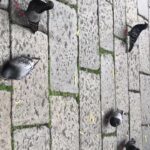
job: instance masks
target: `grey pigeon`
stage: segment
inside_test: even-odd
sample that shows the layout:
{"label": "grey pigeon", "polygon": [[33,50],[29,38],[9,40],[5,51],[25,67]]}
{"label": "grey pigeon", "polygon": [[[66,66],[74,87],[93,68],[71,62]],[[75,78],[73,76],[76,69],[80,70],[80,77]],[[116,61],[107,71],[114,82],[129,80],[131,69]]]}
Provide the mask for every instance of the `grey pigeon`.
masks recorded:
{"label": "grey pigeon", "polygon": [[141,32],[147,28],[148,26],[148,24],[146,23],[144,24],[138,24],[133,27],[129,33],[128,31],[128,34],[130,38],[130,46],[128,51],[131,52],[131,50],[132,50],[134,45],[138,38]]}
{"label": "grey pigeon", "polygon": [[125,146],[126,148],[126,150],[141,150],[135,146],[136,141],[132,138],[131,140],[127,142]]}
{"label": "grey pigeon", "polygon": [[[27,75],[32,71],[30,70],[33,70],[35,65],[39,62],[40,59],[38,58],[32,58],[24,56],[19,56],[21,57],[17,57],[8,61],[3,65],[1,70],[1,74],[0,74],[2,78],[6,79],[19,80],[26,76]],[[37,61],[34,61],[35,60]]]}
{"label": "grey pigeon", "polygon": [[29,4],[29,5],[25,13],[27,17],[29,26],[31,30],[35,33],[38,29],[38,27],[41,17],[41,15],[44,11],[52,9],[54,6],[53,2],[52,1],[48,1],[47,3],[40,0],[32,0]]}
{"label": "grey pigeon", "polygon": [[111,126],[116,127],[120,125],[122,123],[123,119],[123,111],[121,110],[117,110],[113,112],[110,117],[109,121]]}

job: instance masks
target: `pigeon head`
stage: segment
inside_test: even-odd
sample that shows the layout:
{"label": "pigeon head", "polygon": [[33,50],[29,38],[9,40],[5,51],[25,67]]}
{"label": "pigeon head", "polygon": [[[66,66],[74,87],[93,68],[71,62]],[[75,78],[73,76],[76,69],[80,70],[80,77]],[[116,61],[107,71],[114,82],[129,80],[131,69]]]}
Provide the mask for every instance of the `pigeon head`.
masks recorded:
{"label": "pigeon head", "polygon": [[145,30],[148,26],[148,25],[145,21],[144,28]]}
{"label": "pigeon head", "polygon": [[6,62],[3,66],[1,70],[1,76],[6,79],[12,79],[16,77],[18,73],[18,72],[17,68],[16,68],[8,62]]}
{"label": "pigeon head", "polygon": [[47,4],[51,10],[52,9],[54,8],[54,3],[52,1],[48,1]]}
{"label": "pigeon head", "polygon": [[10,60],[9,60],[5,63],[4,64],[1,71],[1,77],[5,79],[10,79],[17,80],[21,79],[26,76],[34,69],[35,65],[39,62],[40,58],[33,58],[35,57],[30,58],[25,56],[21,56],[19,57],[14,58]]}
{"label": "pigeon head", "polygon": [[126,150],[141,150],[135,146],[136,141],[132,138],[130,141],[128,141],[126,145],[125,144]]}
{"label": "pigeon head", "polygon": [[120,125],[121,124],[121,120],[119,118],[115,117],[111,117],[110,120],[110,122],[111,126],[116,127]]}
{"label": "pigeon head", "polygon": [[109,119],[111,126],[115,127],[119,126],[122,122],[123,118],[122,119],[123,111],[122,110],[118,110],[114,112],[113,112],[110,117],[110,121]]}

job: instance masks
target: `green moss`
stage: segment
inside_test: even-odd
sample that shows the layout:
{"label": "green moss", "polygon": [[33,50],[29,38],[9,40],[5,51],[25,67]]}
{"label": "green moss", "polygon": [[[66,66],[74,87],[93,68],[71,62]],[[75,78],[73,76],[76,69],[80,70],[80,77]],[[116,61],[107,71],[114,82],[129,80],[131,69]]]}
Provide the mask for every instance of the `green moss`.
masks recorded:
{"label": "green moss", "polygon": [[114,52],[106,50],[107,49],[101,48],[100,49],[100,55],[105,55],[103,56],[110,55],[113,57],[113,61],[115,61],[115,57]]}
{"label": "green moss", "polygon": [[86,68],[80,67],[79,69],[83,71],[90,72],[88,73],[100,74],[100,69],[95,70]]}
{"label": "green moss", "polygon": [[49,96],[56,96],[69,97],[74,97],[72,98],[76,99],[77,103],[79,103],[79,94],[71,93],[66,92],[54,91],[49,90]]}
{"label": "green moss", "polygon": [[50,89],[49,94],[51,96],[57,96],[70,97],[68,96],[73,97],[77,97],[78,94],[65,92],[55,91],[51,91]]}
{"label": "green moss", "polygon": [[1,91],[6,91],[10,92],[13,91],[13,87],[12,86],[8,86],[3,84],[0,84],[0,91],[3,90]]}
{"label": "green moss", "polygon": [[36,127],[39,128],[43,126],[45,126],[49,128],[49,124],[47,123],[43,124],[36,124],[28,125],[14,126],[12,127],[12,131],[16,130],[20,130],[23,129]]}
{"label": "green moss", "polygon": [[79,93],[76,97],[76,101],[79,105],[80,101],[80,97]]}
{"label": "green moss", "polygon": [[109,54],[113,56],[114,56],[114,52],[107,50],[103,48],[100,48],[100,55],[105,55]]}
{"label": "green moss", "polygon": [[115,131],[116,132],[108,133],[104,133],[102,134],[102,138],[107,137],[117,136],[117,132]]}

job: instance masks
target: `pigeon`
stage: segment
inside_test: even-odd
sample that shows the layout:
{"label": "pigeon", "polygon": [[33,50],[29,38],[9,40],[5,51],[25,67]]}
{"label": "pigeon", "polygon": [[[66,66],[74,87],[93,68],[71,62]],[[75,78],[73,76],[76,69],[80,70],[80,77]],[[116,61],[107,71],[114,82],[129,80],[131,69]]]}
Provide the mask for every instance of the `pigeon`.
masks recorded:
{"label": "pigeon", "polygon": [[[33,70],[36,64],[39,62],[40,58],[32,58],[24,56],[19,56],[21,57],[17,57],[8,61],[5,63],[4,64],[2,67],[0,74],[1,77],[5,79],[19,80],[26,76],[27,75],[32,71],[30,70]],[[37,61],[34,61],[35,60]]]}
{"label": "pigeon", "polygon": [[123,118],[123,111],[122,110],[118,110],[114,112],[113,112],[109,119],[110,125],[114,127],[115,127],[119,126],[122,122]]}
{"label": "pigeon", "polygon": [[126,150],[141,150],[135,146],[136,141],[132,138],[131,140],[127,142],[125,146],[126,148]]}
{"label": "pigeon", "polygon": [[52,1],[48,1],[47,3],[40,0],[32,0],[29,4],[29,5],[25,13],[28,21],[29,26],[33,33],[34,33],[38,30],[38,26],[41,18],[41,15],[44,11],[52,9],[54,7],[54,3]]}
{"label": "pigeon", "polygon": [[130,46],[128,51],[131,52],[131,50],[132,50],[134,45],[138,38],[141,32],[147,28],[148,26],[148,24],[146,23],[144,24],[138,24],[133,27],[129,33],[128,31],[128,34],[130,38]]}

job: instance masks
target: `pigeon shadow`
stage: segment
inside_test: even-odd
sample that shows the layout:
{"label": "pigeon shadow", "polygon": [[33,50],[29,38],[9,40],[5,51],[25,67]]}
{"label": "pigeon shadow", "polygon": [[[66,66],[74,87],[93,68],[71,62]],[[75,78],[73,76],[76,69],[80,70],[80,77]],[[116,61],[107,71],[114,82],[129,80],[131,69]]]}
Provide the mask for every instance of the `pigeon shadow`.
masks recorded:
{"label": "pigeon shadow", "polygon": [[106,113],[104,116],[103,123],[104,126],[108,126],[109,122],[109,119],[112,114],[114,111],[114,109],[111,109],[107,112]]}
{"label": "pigeon shadow", "polygon": [[123,150],[126,144],[126,140],[122,140],[117,146],[117,150]]}

